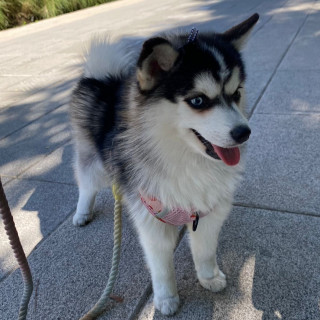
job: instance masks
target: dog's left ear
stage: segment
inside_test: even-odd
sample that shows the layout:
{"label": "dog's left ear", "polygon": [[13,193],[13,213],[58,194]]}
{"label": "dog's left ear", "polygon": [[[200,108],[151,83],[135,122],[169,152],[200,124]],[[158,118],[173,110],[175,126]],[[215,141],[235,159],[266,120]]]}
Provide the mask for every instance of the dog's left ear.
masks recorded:
{"label": "dog's left ear", "polygon": [[250,34],[252,29],[258,20],[260,16],[256,13],[246,20],[223,33],[222,36],[233,44],[237,50],[241,50],[244,46]]}
{"label": "dog's left ear", "polygon": [[170,71],[177,59],[178,55],[178,51],[173,48],[169,41],[159,37],[148,39],[144,44],[138,60],[138,64],[137,77],[141,91],[147,91],[152,90],[166,73]]}

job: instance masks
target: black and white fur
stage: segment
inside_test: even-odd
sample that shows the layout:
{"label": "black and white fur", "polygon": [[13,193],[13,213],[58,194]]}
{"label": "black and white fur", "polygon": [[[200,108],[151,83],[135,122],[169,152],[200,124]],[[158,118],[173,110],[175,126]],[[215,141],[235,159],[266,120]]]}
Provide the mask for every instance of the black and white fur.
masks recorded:
{"label": "black and white fur", "polygon": [[[210,143],[225,148],[238,146],[249,137],[248,122],[243,114],[245,73],[243,61],[239,52],[259,17],[255,14],[247,20],[222,34],[200,31],[194,43],[187,43],[188,34],[164,34],[141,43],[137,40],[113,42],[107,39],[94,39],[87,54],[84,74],[73,93],[70,111],[76,155],[75,168],[79,189],[79,200],[73,222],[76,226],[85,225],[92,217],[92,210],[97,192],[115,181],[119,184],[127,207],[138,232],[152,276],[155,307],[167,316],[176,312],[179,304],[173,261],[173,255],[178,233],[177,228],[159,221],[149,213],[140,200],[139,190],[156,197],[168,208],[180,207],[186,209],[192,208],[210,214],[200,219],[197,232],[190,232],[190,244],[198,278],[202,286],[215,292],[222,290],[226,285],[226,277],[219,269],[216,260],[217,241],[220,229],[232,207],[233,194],[243,168],[243,159],[236,166],[227,166],[210,148]],[[205,139],[205,145],[198,136]]]}

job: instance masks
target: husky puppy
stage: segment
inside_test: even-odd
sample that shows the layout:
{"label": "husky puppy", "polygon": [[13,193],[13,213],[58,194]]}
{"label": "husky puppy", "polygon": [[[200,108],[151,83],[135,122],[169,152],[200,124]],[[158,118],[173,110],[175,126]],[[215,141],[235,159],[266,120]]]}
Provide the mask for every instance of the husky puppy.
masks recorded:
{"label": "husky puppy", "polygon": [[166,315],[174,314],[178,310],[179,300],[174,271],[173,254],[178,234],[177,225],[187,224],[190,234],[190,244],[198,279],[204,288],[217,292],[226,287],[226,277],[219,269],[216,260],[216,251],[219,232],[232,207],[233,195],[243,169],[243,143],[249,138],[250,132],[248,122],[243,113],[245,101],[244,92],[245,70],[240,51],[259,16],[255,14],[247,20],[221,34],[210,32],[193,33],[188,40],[188,34],[177,33],[160,35],[147,40],[142,45],[120,41],[112,44],[109,40],[94,40],[87,54],[84,74],[73,93],[70,109],[75,148],[75,168],[79,189],[79,198],[73,224],[80,227],[90,221],[96,194],[102,188],[115,182],[119,185],[126,206],[138,233],[152,277],[155,307]]}

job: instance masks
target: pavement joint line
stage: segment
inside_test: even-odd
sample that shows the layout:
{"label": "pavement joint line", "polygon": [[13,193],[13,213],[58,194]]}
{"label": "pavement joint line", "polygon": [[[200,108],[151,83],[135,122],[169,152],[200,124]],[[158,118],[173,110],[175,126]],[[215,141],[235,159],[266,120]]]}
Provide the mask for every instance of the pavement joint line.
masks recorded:
{"label": "pavement joint line", "polygon": [[150,280],[147,286],[142,294],[138,303],[134,309],[131,313],[128,318],[130,320],[134,320],[138,319],[138,317],[147,303],[149,299],[153,292],[152,288],[152,284]]}
{"label": "pavement joint line", "polygon": [[56,184],[72,186],[78,187],[76,183],[70,183],[57,181],[53,181],[44,179],[40,179],[31,177],[18,177],[20,176],[16,177],[13,179],[20,180],[31,181],[47,183]]}
{"label": "pavement joint line", "polygon": [[[27,127],[33,123],[37,121],[43,117],[55,111],[63,106],[67,104],[68,103],[64,103],[64,104],[59,105],[55,108],[47,112],[46,112],[35,119],[22,126],[15,130],[9,133],[8,134],[1,137],[0,136],[0,141],[1,141],[10,136],[23,129]],[[9,107],[2,109],[5,110],[9,108],[14,106],[7,106]],[[15,103],[17,103],[16,101]],[[1,111],[2,113],[2,110]]]}
{"label": "pavement joint line", "polygon": [[235,207],[241,207],[245,208],[256,209],[274,212],[278,212],[283,213],[296,215],[313,217],[318,218],[320,218],[320,216],[319,215],[307,212],[297,211],[292,211],[288,210],[280,209],[264,206],[255,205],[245,204],[235,202],[233,205]]}
{"label": "pavement joint line", "polygon": [[32,315],[34,315],[36,313],[38,304],[38,290],[40,282],[40,279],[37,279],[35,284],[34,287],[34,302],[33,306]]}
{"label": "pavement joint line", "polygon": [[298,72],[296,71],[304,72],[308,72],[312,71],[315,72],[315,71],[319,72],[320,70],[320,68],[316,66],[313,68],[312,69],[307,67],[307,68],[302,67],[300,68],[294,68],[294,69],[289,67],[284,69],[284,68],[277,71],[278,73],[285,72],[283,73],[292,72]]}
{"label": "pavement joint line", "polygon": [[14,180],[21,180],[34,181],[38,182],[51,183],[64,185],[73,186],[77,186],[77,184],[75,183],[70,183],[57,181],[53,181],[44,179],[40,179],[31,177],[27,177],[13,176],[4,176],[4,175],[0,177],[4,177],[9,178],[11,179],[9,180],[4,183],[3,182],[3,186]]}
{"label": "pavement joint line", "polygon": [[[31,77],[35,75],[29,74],[7,74],[5,73],[0,75],[3,77],[21,77],[19,76],[24,77]],[[7,92],[12,92],[10,91],[4,90]],[[15,92],[14,90],[13,92]]]}
{"label": "pavement joint line", "polygon": [[256,112],[255,115],[263,114],[264,115],[278,115],[276,116],[295,115],[307,116],[314,115],[320,115],[320,111],[293,111],[291,112],[283,113],[261,112]]}
{"label": "pavement joint line", "polygon": [[283,60],[288,52],[292,46],[298,35],[305,24],[310,14],[308,13],[300,26],[285,51],[281,57],[274,70],[258,98],[254,104],[253,108],[252,109],[249,114],[248,118],[250,119],[255,111],[264,94],[272,80]]}
{"label": "pavement joint line", "polygon": [[[30,255],[36,250],[46,241],[63,225],[66,223],[71,216],[76,210],[76,207],[73,207],[69,212],[64,220],[59,223],[56,227],[55,229],[54,229],[50,232],[35,245],[35,246],[30,252],[27,257],[27,260],[29,260]],[[0,284],[6,280],[8,278],[18,269],[19,269],[19,266],[13,266],[13,268],[7,272],[5,274],[1,280],[0,278]],[[32,270],[31,268],[31,272],[32,274]]]}
{"label": "pavement joint line", "polygon": [[10,179],[8,181],[4,182],[2,180],[2,185],[4,186],[9,183],[15,179],[16,179],[16,176],[7,176],[0,174],[1,178],[3,178],[4,177]]}

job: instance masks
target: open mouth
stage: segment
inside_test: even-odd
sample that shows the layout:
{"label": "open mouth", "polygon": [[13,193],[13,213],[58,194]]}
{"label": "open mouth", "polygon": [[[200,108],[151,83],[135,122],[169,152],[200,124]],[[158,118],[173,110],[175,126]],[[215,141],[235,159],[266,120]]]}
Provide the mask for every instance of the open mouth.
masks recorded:
{"label": "open mouth", "polygon": [[226,164],[230,166],[234,166],[238,164],[240,160],[240,151],[238,147],[226,148],[220,147],[211,143],[203,137],[200,133],[193,129],[191,129],[194,134],[196,135],[200,142],[204,145],[206,149],[206,153],[211,157],[215,159],[221,160]]}

